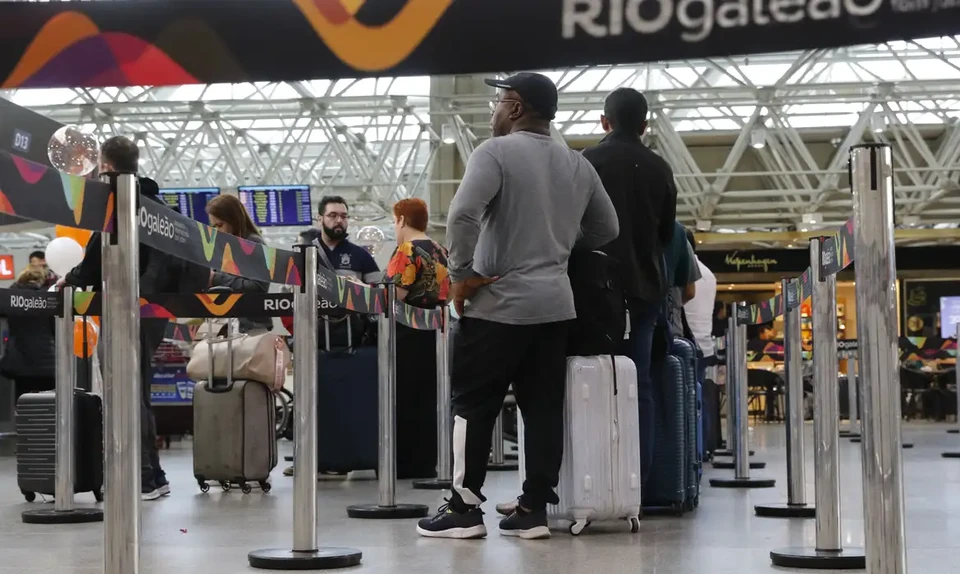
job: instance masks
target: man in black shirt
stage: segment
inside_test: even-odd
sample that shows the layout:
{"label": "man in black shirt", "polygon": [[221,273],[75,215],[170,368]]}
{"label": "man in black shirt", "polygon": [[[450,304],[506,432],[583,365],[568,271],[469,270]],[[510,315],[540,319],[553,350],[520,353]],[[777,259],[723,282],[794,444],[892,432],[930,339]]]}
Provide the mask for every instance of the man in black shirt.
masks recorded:
{"label": "man in black shirt", "polygon": [[630,336],[626,353],[637,367],[641,425],[641,476],[647,478],[652,463],[654,407],[652,390],[651,351],[655,327],[666,291],[665,271],[662,267],[664,248],[673,237],[677,194],[672,170],[662,158],[643,144],[640,139],[647,127],[648,106],[645,97],[637,91],[629,88],[619,88],[607,96],[601,121],[606,136],[598,145],[582,152],[598,173],[617,211],[620,229],[619,237],[601,250],[619,260],[630,317]]}

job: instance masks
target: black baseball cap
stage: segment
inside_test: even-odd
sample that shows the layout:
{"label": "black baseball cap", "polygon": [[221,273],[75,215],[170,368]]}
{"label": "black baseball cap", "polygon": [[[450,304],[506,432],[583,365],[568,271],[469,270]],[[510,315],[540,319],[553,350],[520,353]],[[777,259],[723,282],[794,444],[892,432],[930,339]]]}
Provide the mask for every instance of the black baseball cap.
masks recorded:
{"label": "black baseball cap", "polygon": [[558,106],[558,92],[555,83],[544,75],[535,73],[519,73],[504,79],[485,79],[484,82],[488,85],[495,88],[514,91],[522,98],[523,102],[529,106],[543,118],[549,120],[553,120],[556,114]]}

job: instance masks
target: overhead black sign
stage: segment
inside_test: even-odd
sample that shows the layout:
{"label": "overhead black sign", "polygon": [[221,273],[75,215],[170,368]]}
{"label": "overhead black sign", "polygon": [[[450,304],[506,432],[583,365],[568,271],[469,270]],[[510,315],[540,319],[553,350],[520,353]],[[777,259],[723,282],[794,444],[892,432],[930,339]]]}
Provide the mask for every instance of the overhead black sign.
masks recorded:
{"label": "overhead black sign", "polygon": [[6,151],[50,167],[47,151],[49,141],[53,134],[60,128],[62,124],[14,104],[0,97],[0,151]]}
{"label": "overhead black sign", "polygon": [[786,276],[801,273],[809,264],[810,260],[809,251],[805,249],[777,249],[769,250],[698,251],[697,258],[715,273],[775,273]]}
{"label": "overhead black sign", "polygon": [[[960,5],[954,0],[412,0],[401,1],[319,0],[243,0],[241,9],[225,9],[223,0],[165,0],[161,2],[82,2],[60,3],[0,2],[0,23],[11,23],[0,32],[0,88],[167,85],[402,75],[459,74],[586,65],[645,62],[835,47],[911,38],[946,36],[960,33]],[[491,31],[510,42],[491,41]],[[455,49],[466,45],[483,49]]]}

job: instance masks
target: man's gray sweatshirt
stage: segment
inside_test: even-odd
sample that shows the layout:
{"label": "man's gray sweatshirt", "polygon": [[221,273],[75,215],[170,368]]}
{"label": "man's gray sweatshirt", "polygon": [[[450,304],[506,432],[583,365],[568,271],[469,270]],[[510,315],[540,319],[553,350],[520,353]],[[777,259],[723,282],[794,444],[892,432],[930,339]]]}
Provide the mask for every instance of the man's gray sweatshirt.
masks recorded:
{"label": "man's gray sweatshirt", "polygon": [[465,316],[508,324],[541,324],[576,318],[572,293],[567,273],[568,260],[573,247],[598,248],[615,239],[619,232],[618,218],[614,207],[593,167],[582,155],[547,136],[526,132],[517,132],[510,135],[491,139],[478,146],[470,157],[463,180],[450,205],[446,240],[452,281],[459,281],[474,274],[500,278],[497,282],[482,288],[466,307]]}

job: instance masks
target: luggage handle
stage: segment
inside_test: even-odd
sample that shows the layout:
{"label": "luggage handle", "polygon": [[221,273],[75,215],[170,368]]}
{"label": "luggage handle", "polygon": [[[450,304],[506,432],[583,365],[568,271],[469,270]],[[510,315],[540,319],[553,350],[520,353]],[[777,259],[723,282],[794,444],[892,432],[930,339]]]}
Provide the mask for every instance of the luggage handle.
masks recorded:
{"label": "luggage handle", "polygon": [[[235,320],[228,318],[226,324],[226,333],[224,337],[217,336],[213,336],[212,323],[213,319],[209,319],[205,321],[209,326],[206,341],[208,348],[208,360],[209,364],[208,379],[205,384],[205,390],[212,393],[225,393],[229,392],[233,389],[234,383],[232,375],[233,359],[233,341],[243,337],[244,335],[232,333],[232,328]],[[228,364],[227,373],[227,380],[225,385],[218,385],[215,381],[215,354],[213,350],[214,338],[218,342],[226,341],[227,345],[227,358]],[[211,292],[231,292],[228,288],[216,287],[209,290]]]}

